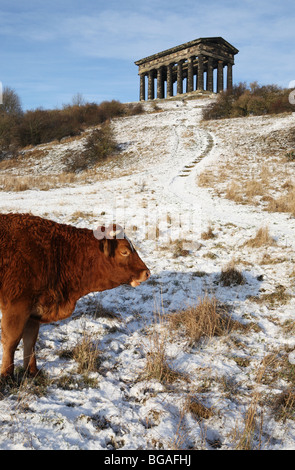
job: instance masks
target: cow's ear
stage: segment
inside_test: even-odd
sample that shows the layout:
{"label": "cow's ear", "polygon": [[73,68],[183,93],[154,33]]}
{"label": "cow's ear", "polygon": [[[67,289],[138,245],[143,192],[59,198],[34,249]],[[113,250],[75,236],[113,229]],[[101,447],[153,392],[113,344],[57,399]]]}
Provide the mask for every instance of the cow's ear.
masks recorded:
{"label": "cow's ear", "polygon": [[110,245],[110,241],[107,239],[103,239],[102,241],[103,251],[106,257],[109,257],[110,255],[111,248]]}

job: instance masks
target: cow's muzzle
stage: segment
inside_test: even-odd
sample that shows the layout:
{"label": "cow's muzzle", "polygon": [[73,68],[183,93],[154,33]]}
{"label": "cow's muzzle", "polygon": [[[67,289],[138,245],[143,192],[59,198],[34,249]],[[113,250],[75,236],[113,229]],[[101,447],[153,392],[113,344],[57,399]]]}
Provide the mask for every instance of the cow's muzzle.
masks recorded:
{"label": "cow's muzzle", "polygon": [[150,276],[150,271],[151,270],[147,269],[143,271],[142,271],[139,278],[137,279],[133,279],[130,283],[130,284],[132,287],[136,287],[138,286],[143,282],[147,280]]}

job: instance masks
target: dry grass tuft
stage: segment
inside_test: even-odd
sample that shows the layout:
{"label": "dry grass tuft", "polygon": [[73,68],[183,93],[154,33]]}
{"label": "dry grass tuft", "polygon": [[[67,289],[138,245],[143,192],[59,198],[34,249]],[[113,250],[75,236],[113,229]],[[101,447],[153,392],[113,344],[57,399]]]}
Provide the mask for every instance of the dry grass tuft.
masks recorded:
{"label": "dry grass tuft", "polygon": [[189,256],[190,252],[191,251],[185,248],[184,248],[186,241],[184,240],[179,239],[174,241],[172,246],[173,250],[173,258],[184,257]]}
{"label": "dry grass tuft", "polygon": [[259,388],[264,379],[267,368],[271,368],[275,362],[275,355],[269,355],[263,359],[257,372],[256,381],[249,406],[244,416],[243,430],[238,430],[235,437],[237,450],[261,450],[261,442],[263,422],[263,411],[261,406],[262,400],[262,396]]}
{"label": "dry grass tuft", "polygon": [[280,305],[284,305],[290,301],[292,297],[292,295],[287,292],[286,291],[286,287],[282,286],[283,285],[278,285],[277,287],[276,285],[276,289],[274,292],[262,294],[258,297],[252,296],[249,297],[249,300],[251,300],[259,304],[265,304],[269,306],[270,307],[275,307]]}
{"label": "dry grass tuft", "polygon": [[81,342],[77,344],[73,350],[73,359],[77,362],[78,366],[78,373],[87,372],[85,373],[92,372],[97,372],[99,368],[100,364],[100,352],[97,347],[93,342],[91,335],[84,334]]}
{"label": "dry grass tuft", "polygon": [[195,306],[190,307],[185,310],[175,313],[169,316],[169,320],[170,328],[173,329],[183,328],[189,339],[189,344],[192,345],[196,344],[202,337],[210,338],[217,336],[227,335],[231,331],[242,325],[238,322],[233,320],[224,305],[219,305],[215,297],[211,298],[206,296],[198,301],[200,302]]}
{"label": "dry grass tuft", "polygon": [[293,185],[288,188],[288,192],[285,194],[275,199],[271,198],[268,205],[267,210],[271,212],[282,212],[291,213],[294,217],[295,213],[295,186]]}
{"label": "dry grass tuft", "polygon": [[270,236],[268,227],[261,227],[257,232],[256,236],[245,243],[244,246],[248,246],[252,248],[258,248],[264,246],[271,246],[276,244],[276,241]]}
{"label": "dry grass tuft", "polygon": [[213,176],[211,172],[209,171],[205,171],[199,175],[197,179],[198,186],[203,187],[210,187],[212,184],[212,176]]}
{"label": "dry grass tuft", "polygon": [[229,186],[227,188],[225,195],[226,198],[233,201],[237,203],[241,203],[243,200],[242,192],[242,188],[241,185],[240,185],[235,182],[231,182]]}
{"label": "dry grass tuft", "polygon": [[46,191],[56,187],[71,184],[78,181],[78,178],[74,174],[70,174],[50,175],[28,176],[19,176],[7,175],[0,177],[0,191],[15,192],[19,192],[23,191],[39,189],[39,190]]}
{"label": "dry grass tuft", "polygon": [[143,374],[143,378],[149,380],[154,379],[162,383],[172,383],[176,380],[184,376],[179,372],[174,370],[169,363],[167,355],[166,346],[168,341],[167,336],[167,330],[164,326],[163,319],[160,315],[155,320],[152,330],[150,344],[150,350],[147,352],[145,369]]}
{"label": "dry grass tuft", "polygon": [[202,232],[201,237],[201,239],[206,240],[215,238],[216,235],[213,232],[213,230],[211,226],[209,226],[206,232]]}
{"label": "dry grass tuft", "polygon": [[[244,418],[244,426],[243,430],[237,434],[237,438],[238,436],[236,448],[238,450],[254,450],[255,446],[255,440],[259,440],[259,431],[257,428],[257,420],[258,418],[262,419],[262,416],[259,416],[259,402],[261,398],[260,394],[256,389],[252,396],[252,400]],[[259,449],[259,443],[258,446]]]}
{"label": "dry grass tuft", "polygon": [[277,396],[274,402],[273,407],[274,412],[276,420],[282,420],[284,423],[288,419],[294,419],[295,413],[295,392],[294,387],[289,387],[288,389]]}
{"label": "dry grass tuft", "polygon": [[45,396],[47,392],[47,388],[51,385],[51,381],[47,373],[41,369],[35,377],[29,377],[27,370],[16,366],[13,378],[4,378],[0,377],[0,400],[7,396],[14,395],[16,396],[17,403],[15,409],[21,410],[25,410],[29,407],[29,403],[33,396],[38,397]]}
{"label": "dry grass tuft", "polygon": [[115,313],[112,309],[104,307],[100,302],[98,304],[97,302],[94,306],[90,307],[90,312],[93,316],[95,318],[106,318],[116,320],[120,320],[121,318],[119,314]]}
{"label": "dry grass tuft", "polygon": [[235,267],[234,262],[235,261],[232,261],[222,270],[219,281],[224,287],[228,287],[234,285],[241,285],[245,284],[245,279],[241,272]]}
{"label": "dry grass tuft", "polygon": [[144,379],[149,380],[154,379],[162,383],[172,383],[176,380],[181,377],[180,373],[172,369],[168,362],[165,350],[159,349],[161,350],[150,351],[147,355],[146,365],[144,375]]}
{"label": "dry grass tuft", "polygon": [[197,398],[192,396],[188,396],[186,400],[185,407],[186,411],[190,412],[197,420],[204,419],[208,419],[214,415],[213,411],[209,408],[202,404]]}
{"label": "dry grass tuft", "polygon": [[72,349],[65,349],[60,351],[59,357],[67,359],[74,359],[78,366],[77,372],[80,373],[87,374],[91,372],[97,372],[99,369],[101,361],[101,354],[97,346],[93,341],[93,337],[87,334],[88,333],[83,333],[82,340],[75,345]]}

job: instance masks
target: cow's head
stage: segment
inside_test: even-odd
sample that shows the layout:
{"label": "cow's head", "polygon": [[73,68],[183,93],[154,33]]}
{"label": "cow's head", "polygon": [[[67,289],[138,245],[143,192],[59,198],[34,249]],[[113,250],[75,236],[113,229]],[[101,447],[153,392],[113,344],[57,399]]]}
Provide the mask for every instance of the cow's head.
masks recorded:
{"label": "cow's head", "polygon": [[94,235],[100,242],[100,248],[107,258],[111,260],[114,267],[113,276],[118,279],[119,284],[130,284],[133,288],[139,285],[150,277],[150,271],[139,256],[130,240],[126,236],[122,227],[116,224],[112,224],[108,227],[101,226],[93,231]]}

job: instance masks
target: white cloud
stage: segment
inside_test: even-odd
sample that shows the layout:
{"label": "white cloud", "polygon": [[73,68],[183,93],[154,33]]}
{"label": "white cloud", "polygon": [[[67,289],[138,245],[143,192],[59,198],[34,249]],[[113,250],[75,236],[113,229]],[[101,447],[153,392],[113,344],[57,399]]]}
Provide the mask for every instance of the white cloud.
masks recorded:
{"label": "white cloud", "polygon": [[147,3],[139,0],[135,3],[130,0],[123,2],[113,1],[104,9],[102,2],[98,0],[95,7],[92,1],[86,0],[84,7],[68,9],[61,12],[48,4],[47,11],[44,6],[38,10],[30,11],[23,10],[19,14],[0,12],[1,22],[0,34],[11,38],[16,37],[35,43],[42,43],[44,47],[59,43],[60,51],[69,51],[77,56],[134,60],[173,46],[199,37],[214,36],[222,36],[234,45],[246,51],[248,47],[259,46],[275,49],[282,43],[291,43],[294,36],[294,8],[289,0],[278,3],[252,0],[244,0],[238,3],[233,0],[225,0],[221,2],[214,0],[201,1],[183,0],[180,5],[177,0],[151,0]]}
{"label": "white cloud", "polygon": [[140,58],[145,54],[150,54],[163,49],[163,44],[174,45],[175,41],[175,28],[179,23],[179,19],[174,15],[169,15],[163,20],[134,12],[135,13],[109,11],[105,11],[95,17],[85,16],[77,18],[75,17],[65,20],[63,27],[71,48],[79,53],[94,57],[126,59]]}
{"label": "white cloud", "polygon": [[[68,83],[75,81],[75,92],[93,89],[104,89],[104,93],[117,93],[119,98],[133,80],[137,83],[137,72],[133,61],[185,42],[201,37],[221,36],[241,51],[236,57],[236,66],[234,70],[234,80],[248,82],[256,80],[260,83],[276,83],[286,87],[294,78],[293,53],[294,37],[294,0],[283,0],[279,2],[271,2],[264,0],[224,0],[220,1],[216,0],[161,0],[110,0],[106,3],[102,0],[69,0],[46,2],[35,0],[25,4],[19,0],[14,1],[2,0],[0,7],[0,19],[1,23],[0,36],[5,47],[0,52],[1,63],[6,65],[2,70],[1,80],[9,80],[9,86],[21,77],[32,77],[32,83],[36,78],[45,84],[50,80],[57,82],[61,77]],[[97,83],[105,77],[109,79],[99,86],[91,84],[93,79]],[[118,84],[110,83],[111,77],[118,78]]]}
{"label": "white cloud", "polygon": [[140,7],[133,11],[121,9],[116,10],[105,10],[93,15],[72,16],[63,20],[60,33],[67,45],[78,54],[98,58],[137,59],[199,37],[222,36],[237,47],[245,51],[250,47],[264,47],[266,52],[272,48],[274,53],[283,41],[291,43],[291,38],[294,34],[294,16],[286,10],[285,15],[279,14],[280,6],[267,3],[265,1],[257,2],[250,0],[245,0],[239,4],[231,1],[218,2],[210,0],[205,4],[200,2],[184,2],[183,8],[173,12],[173,0],[169,8],[167,2],[158,2],[159,9],[154,6],[154,10],[143,11]]}

